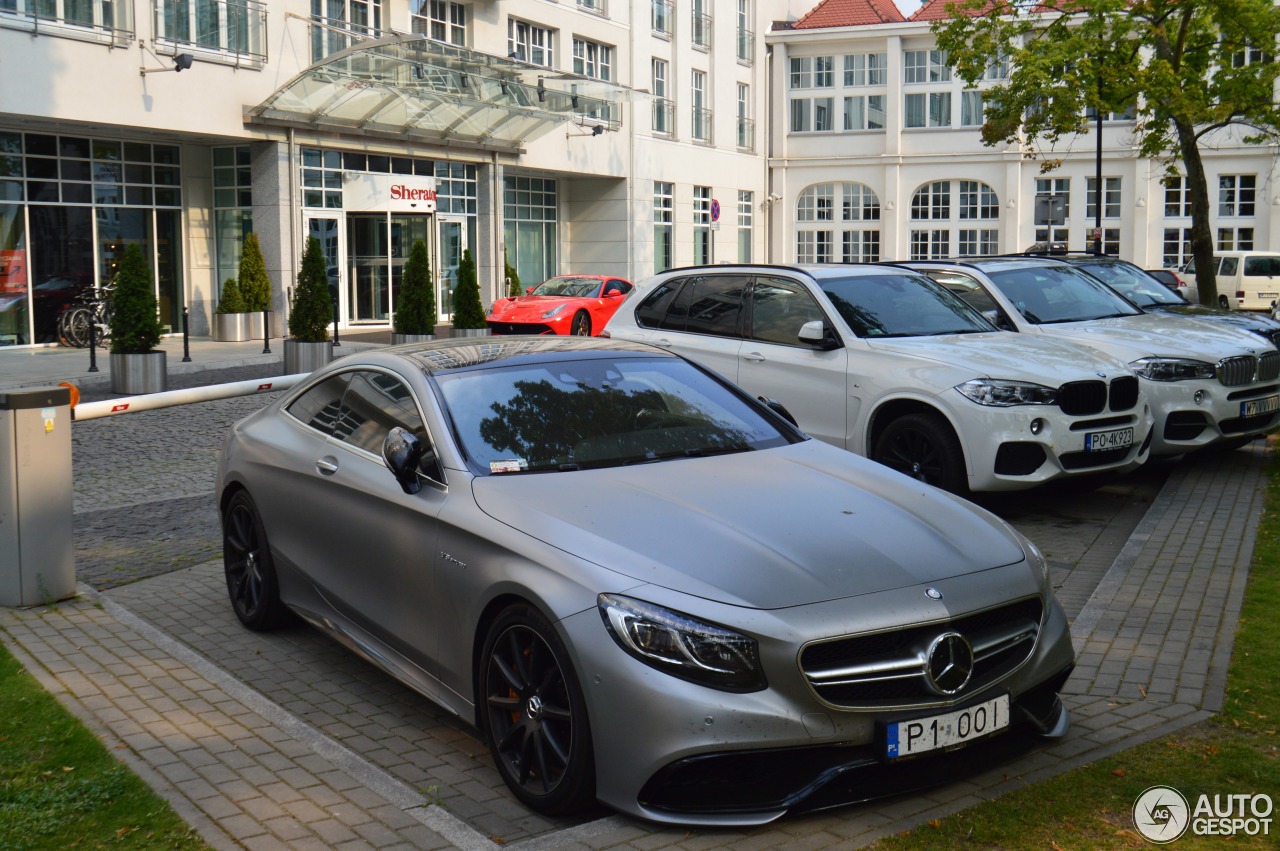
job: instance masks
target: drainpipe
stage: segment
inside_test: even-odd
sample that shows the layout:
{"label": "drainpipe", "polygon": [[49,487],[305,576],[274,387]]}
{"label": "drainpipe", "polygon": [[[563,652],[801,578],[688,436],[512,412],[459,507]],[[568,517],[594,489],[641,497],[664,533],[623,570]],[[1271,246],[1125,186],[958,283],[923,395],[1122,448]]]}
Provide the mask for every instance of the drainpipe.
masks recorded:
{"label": "drainpipe", "polygon": [[[491,151],[491,175],[490,179],[492,206],[491,213],[495,276],[496,283],[490,302],[491,304],[499,298],[506,296],[505,285],[505,255],[500,255],[500,250],[502,246],[501,233],[502,223],[500,219],[500,214],[503,207],[503,195],[499,193],[501,188],[497,180],[498,164],[498,151]],[[503,256],[503,265],[499,265],[498,256]]]}
{"label": "drainpipe", "polygon": [[774,56],[773,45],[765,44],[766,63],[765,84],[766,89],[765,112],[763,128],[766,134],[763,166],[765,173],[765,190],[766,196],[764,200],[765,238],[765,263],[773,263],[773,223],[774,205],[771,199],[774,194],[774,174],[770,163],[773,153],[772,117],[773,107],[773,66]]}
{"label": "drainpipe", "polygon": [[[297,204],[297,189],[296,184],[298,177],[296,140],[294,128],[290,127],[288,131],[288,189],[289,233],[291,248],[287,266],[289,273],[287,280],[295,280],[297,271],[293,265],[301,254],[298,239],[298,227],[301,209]],[[281,336],[286,336],[288,313],[291,307],[285,294],[287,290],[282,280],[282,298],[283,304],[280,313],[282,325]],[[271,337],[271,329],[267,329],[267,335]],[[345,262],[345,258],[340,258],[341,262]]]}

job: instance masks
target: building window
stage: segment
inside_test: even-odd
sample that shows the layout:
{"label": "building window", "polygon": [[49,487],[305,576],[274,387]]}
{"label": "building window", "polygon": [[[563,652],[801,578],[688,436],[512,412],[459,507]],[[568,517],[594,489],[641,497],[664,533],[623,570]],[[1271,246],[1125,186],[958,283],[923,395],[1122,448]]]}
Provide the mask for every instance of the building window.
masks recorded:
{"label": "building window", "polygon": [[985,72],[984,79],[991,81],[1005,80],[1009,77],[1010,65],[1007,55],[999,54],[987,68]]}
{"label": "building window", "polygon": [[960,126],[981,126],[984,121],[984,108],[983,93],[979,91],[969,90],[961,92],[961,109]]}
{"label": "building window", "polygon": [[694,265],[706,265],[711,263],[711,188],[704,186],[694,186],[693,224],[694,260]]}
{"label": "building window", "polygon": [[884,130],[886,118],[885,111],[885,95],[875,95],[865,96],[844,96],[844,119],[843,130]]}
{"label": "building window", "polygon": [[754,203],[753,205],[753,191],[737,190],[738,206],[738,263],[751,263],[752,255],[752,235]]}
{"label": "building window", "polygon": [[[1119,255],[1120,228],[1103,228],[1101,235],[1102,241],[1101,249],[1103,253],[1109,255]],[[1087,250],[1092,250],[1094,245],[1093,228],[1088,226],[1084,232],[1084,244]]]}
{"label": "building window", "polygon": [[951,78],[951,72],[946,51],[936,50],[904,51],[904,83],[950,82]]}
{"label": "building window", "polygon": [[4,26],[27,31],[39,35],[53,34],[76,39],[123,46],[131,42],[134,34],[133,4],[107,0],[5,0],[0,0],[0,16]]}
{"label": "building window", "polygon": [[612,80],[612,47],[576,37],[573,40],[573,67],[574,73],[591,78],[607,81]]}
{"label": "building window", "polygon": [[886,53],[848,55],[844,56],[844,67],[843,84],[847,87],[876,86],[885,85],[886,81],[887,57]]}
{"label": "building window", "polygon": [[418,0],[416,13],[412,15],[411,25],[413,32],[423,34],[435,41],[466,47],[466,7],[460,3],[450,2],[446,0]]}
{"label": "building window", "polygon": [[992,188],[983,182],[962,180],[959,184],[959,218],[963,220],[968,219],[997,219],[999,215],[999,203],[996,194]]}
{"label": "building window", "polygon": [[[1104,195],[1103,218],[1119,218],[1121,214],[1121,187],[1122,179],[1118,177],[1105,177],[1104,182]],[[1097,188],[1096,177],[1087,177],[1086,182],[1086,220],[1090,222],[1096,220],[1097,212]]]}
{"label": "building window", "polygon": [[951,127],[951,92],[930,92],[928,93],[909,93],[905,95],[904,126],[910,128],[933,127]]}
{"label": "building window", "polygon": [[1219,188],[1218,215],[1224,217],[1251,217],[1255,215],[1256,188],[1256,175],[1220,175],[1219,180]]}
{"label": "building window", "polygon": [[859,183],[848,182],[841,184],[842,203],[842,221],[878,221],[881,217],[880,205],[876,194],[871,188]]}
{"label": "building window", "polygon": [[950,193],[951,185],[950,181],[941,181],[928,184],[920,188],[913,196],[911,207],[911,220],[950,219]]}
{"label": "building window", "polygon": [[792,57],[790,61],[790,89],[796,89],[813,88],[813,57]]}
{"label": "building window", "polygon": [[1181,268],[1192,258],[1191,243],[1191,228],[1165,228],[1163,234],[1163,254],[1162,265],[1166,268]]}
{"label": "building window", "polygon": [[311,0],[311,19],[324,26],[312,26],[312,60],[316,61],[350,46],[362,37],[377,37],[382,35],[383,9],[381,0]]}
{"label": "building window", "polygon": [[666,38],[670,38],[672,30],[673,4],[672,0],[651,0],[651,28],[654,33]]}
{"label": "building window", "polygon": [[508,260],[515,268],[522,281],[538,282],[555,275],[558,270],[557,248],[558,244],[558,204],[556,180],[547,178],[516,176],[504,176],[504,242]]}
{"label": "building window", "polygon": [[741,63],[750,65],[754,58],[754,33],[750,27],[751,22],[749,0],[738,0],[737,25],[737,59]]}
{"label": "building window", "polygon": [[608,13],[606,0],[577,0],[577,4],[578,8],[606,17]]}
{"label": "building window", "polygon": [[214,265],[218,295],[220,299],[222,283],[229,277],[237,277],[243,245],[244,237],[253,230],[250,148],[247,144],[241,146],[212,148],[214,207],[215,252]]}
{"label": "building window", "polygon": [[951,253],[949,247],[950,231],[945,229],[935,229],[931,230],[912,230],[910,236],[910,254],[912,260],[946,259]]}
{"label": "building window", "polygon": [[709,48],[711,42],[712,18],[707,0],[692,0],[691,16],[692,20],[691,40],[693,45],[700,48]]}
{"label": "building window", "polygon": [[1069,238],[1069,230],[1068,226],[1070,215],[1070,178],[1038,178],[1035,182],[1035,189],[1036,197],[1056,197],[1061,199],[1062,203],[1064,223],[1051,228],[1046,225],[1037,225],[1035,232],[1035,241],[1043,243],[1049,243],[1067,246]]}
{"label": "building window", "polygon": [[815,88],[829,88],[834,86],[834,59],[830,56],[813,57],[813,84]]}
{"label": "building window", "polygon": [[876,230],[844,230],[843,235],[843,242],[842,263],[874,263],[880,261],[880,232]]}
{"label": "building window", "polygon": [[653,114],[653,131],[658,134],[669,135],[674,134],[674,106],[668,95],[667,79],[668,75],[668,61],[653,57],[651,66],[652,76],[652,90],[654,95]]}
{"label": "building window", "polygon": [[[836,220],[836,211],[840,210],[839,220],[846,222],[879,222],[881,210],[878,198],[871,188],[857,182],[815,184],[805,189],[797,199],[796,210],[797,235],[796,254],[798,262],[833,262],[834,241],[830,223]],[[880,233],[878,229],[847,228],[842,230],[842,262],[873,262],[879,259]]]}
{"label": "building window", "polygon": [[833,221],[835,205],[834,198],[835,184],[829,183],[812,185],[802,192],[797,202],[796,220],[801,223],[819,221]]}
{"label": "building window", "polygon": [[802,230],[797,233],[797,262],[802,264],[823,263],[832,263],[832,232],[828,230]]}
{"label": "building window", "polygon": [[830,97],[822,98],[791,98],[791,132],[828,132],[834,130],[834,99]]}
{"label": "building window", "polygon": [[311,208],[342,209],[342,175],[343,171],[342,152],[334,150],[324,150],[317,148],[303,148],[301,152],[302,158],[301,180],[303,205]]}
{"label": "building window", "polygon": [[508,55],[516,60],[530,64],[545,67],[553,67],[552,31],[530,23],[508,18]]}
{"label": "building window", "polygon": [[1218,228],[1217,251],[1230,251],[1234,250],[1243,251],[1255,250],[1254,237],[1254,228],[1250,227],[1240,228]]}
{"label": "building window", "polygon": [[654,181],[654,232],[655,274],[674,267],[672,238],[674,199],[674,185],[669,182]]}
{"label": "building window", "polygon": [[958,233],[958,255],[962,257],[981,256],[990,256],[998,253],[998,229],[961,229]]}
{"label": "building window", "polygon": [[699,142],[708,143],[712,142],[711,128],[712,113],[706,104],[706,91],[707,77],[706,72],[692,69],[691,79],[692,117],[693,139]]}
{"label": "building window", "polygon": [[750,117],[750,88],[748,84],[738,82],[737,87],[737,145],[740,150],[754,150],[754,122]]}
{"label": "building window", "polygon": [[1192,216],[1189,185],[1185,177],[1178,176],[1164,178],[1165,194],[1165,217],[1188,217]]}
{"label": "building window", "polygon": [[[202,61],[219,61],[218,54],[233,54],[224,61],[248,59],[255,65],[266,62],[266,43],[267,9],[265,4],[251,0],[199,0],[193,3],[186,0],[157,0],[156,19],[156,40],[174,50],[191,48],[213,52],[199,56]],[[6,4],[0,0],[0,11]]]}

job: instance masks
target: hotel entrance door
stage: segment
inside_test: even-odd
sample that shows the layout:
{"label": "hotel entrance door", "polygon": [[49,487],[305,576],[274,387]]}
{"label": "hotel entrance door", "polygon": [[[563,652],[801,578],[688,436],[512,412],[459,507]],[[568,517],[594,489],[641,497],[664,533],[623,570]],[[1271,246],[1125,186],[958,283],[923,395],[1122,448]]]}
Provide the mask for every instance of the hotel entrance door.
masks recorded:
{"label": "hotel entrance door", "polygon": [[390,323],[404,268],[414,241],[421,239],[426,243],[430,253],[432,214],[347,213],[347,255],[348,287],[345,315],[349,324]]}

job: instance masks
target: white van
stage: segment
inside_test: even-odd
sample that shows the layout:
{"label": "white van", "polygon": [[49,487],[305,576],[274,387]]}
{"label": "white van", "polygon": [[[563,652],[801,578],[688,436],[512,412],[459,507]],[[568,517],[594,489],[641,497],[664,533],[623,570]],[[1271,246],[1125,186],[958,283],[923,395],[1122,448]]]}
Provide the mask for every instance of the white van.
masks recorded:
{"label": "white van", "polygon": [[[1274,302],[1280,299],[1280,253],[1263,251],[1215,251],[1214,264],[1217,283],[1219,305],[1226,308],[1247,310],[1270,311]],[[1187,264],[1185,271],[1190,275],[1195,274],[1194,259]]]}

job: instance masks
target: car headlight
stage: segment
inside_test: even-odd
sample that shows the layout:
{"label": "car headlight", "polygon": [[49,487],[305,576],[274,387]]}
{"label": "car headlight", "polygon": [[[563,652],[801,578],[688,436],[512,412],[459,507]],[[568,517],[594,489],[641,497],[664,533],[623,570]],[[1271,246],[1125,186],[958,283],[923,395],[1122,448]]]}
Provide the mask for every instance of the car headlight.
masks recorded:
{"label": "car headlight", "polygon": [[561,313],[567,305],[565,304],[561,304],[542,314],[542,319],[549,319]]}
{"label": "car headlight", "polygon": [[992,379],[974,379],[956,386],[957,390],[973,401],[984,406],[1053,405],[1056,401],[1056,390],[1047,386],[1023,381]]}
{"label": "car headlight", "polygon": [[1138,376],[1155,381],[1176,381],[1196,379],[1212,379],[1216,376],[1214,364],[1191,359],[1152,357],[1138,360],[1128,364]]}
{"label": "car headlight", "polygon": [[645,602],[612,594],[601,594],[598,598],[598,607],[605,625],[615,641],[623,650],[643,663],[676,677],[720,690],[743,693],[765,689],[766,682],[760,663],[757,643],[754,639],[720,626],[695,619],[687,615]]}

